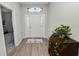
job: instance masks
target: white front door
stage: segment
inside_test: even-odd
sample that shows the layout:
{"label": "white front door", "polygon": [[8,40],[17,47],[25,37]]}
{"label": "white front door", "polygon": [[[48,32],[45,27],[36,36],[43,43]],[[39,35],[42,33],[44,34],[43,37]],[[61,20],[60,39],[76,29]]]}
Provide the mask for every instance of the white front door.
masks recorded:
{"label": "white front door", "polygon": [[28,32],[26,31],[28,37],[45,37],[45,15],[43,14],[28,14],[26,19],[27,21],[27,25],[26,23],[27,27]]}

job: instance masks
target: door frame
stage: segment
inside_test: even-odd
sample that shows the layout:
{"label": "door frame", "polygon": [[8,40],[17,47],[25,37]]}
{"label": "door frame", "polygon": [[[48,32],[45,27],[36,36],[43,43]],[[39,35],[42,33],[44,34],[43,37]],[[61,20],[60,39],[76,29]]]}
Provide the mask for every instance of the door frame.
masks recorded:
{"label": "door frame", "polygon": [[[2,4],[0,4],[1,9],[3,7],[11,11],[11,18],[13,30],[14,42],[14,48],[15,46],[15,36],[14,27],[14,23],[13,19],[14,13],[12,9]],[[5,49],[6,49],[5,37],[4,39]],[[7,53],[7,49],[6,51],[6,55],[9,55]],[[3,28],[3,23],[2,25],[2,30]],[[2,17],[1,15],[1,19],[2,21]],[[4,34],[3,32],[3,36],[4,38]],[[4,33],[4,30],[3,31]]]}
{"label": "door frame", "polygon": [[[44,15],[44,17],[45,19],[44,19],[44,22],[46,21],[46,14],[45,13],[27,13],[27,14],[25,14],[26,17],[29,17],[29,15],[31,15],[31,14],[39,14],[40,16],[41,14]],[[29,32],[29,31],[25,31],[25,37],[27,37],[27,38],[45,38],[46,36],[45,36],[45,33],[44,33],[44,36],[43,37],[42,36],[41,37],[31,37],[29,36],[30,34],[29,33],[27,34],[27,32]],[[26,22],[27,22],[27,19],[25,19],[25,30],[29,29],[27,28],[27,25]],[[45,23],[44,23],[44,32],[45,32]],[[30,24],[30,21],[29,21],[29,24]],[[28,34],[29,34],[29,35]]]}

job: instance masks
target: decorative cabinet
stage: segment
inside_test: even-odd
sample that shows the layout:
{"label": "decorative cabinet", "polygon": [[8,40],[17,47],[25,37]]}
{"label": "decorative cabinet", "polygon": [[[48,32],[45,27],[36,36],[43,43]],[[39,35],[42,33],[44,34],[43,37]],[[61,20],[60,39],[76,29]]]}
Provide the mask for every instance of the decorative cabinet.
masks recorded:
{"label": "decorative cabinet", "polygon": [[[66,43],[62,43],[60,47],[58,49],[59,54],[60,52],[60,56],[78,56],[78,49],[79,43],[76,41],[70,38],[68,42]],[[53,35],[49,38],[49,46],[48,51],[50,56],[56,56],[53,51],[54,50],[53,46],[57,41],[59,38],[57,36]]]}

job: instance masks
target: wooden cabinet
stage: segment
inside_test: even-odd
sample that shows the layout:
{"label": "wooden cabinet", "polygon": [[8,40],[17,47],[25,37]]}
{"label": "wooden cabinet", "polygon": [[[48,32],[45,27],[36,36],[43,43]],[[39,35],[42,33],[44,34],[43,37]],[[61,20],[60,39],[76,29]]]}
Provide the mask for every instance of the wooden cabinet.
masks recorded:
{"label": "wooden cabinet", "polygon": [[[63,43],[63,45],[59,47],[59,52],[61,56],[78,56],[78,49],[79,43],[76,41],[72,39],[69,39],[68,43]],[[53,35],[48,39],[50,39],[49,44],[49,50],[48,48],[49,54],[50,56],[54,56],[53,51],[53,47],[52,49],[53,45],[54,44],[55,44],[57,40],[58,38],[59,40],[59,38]],[[51,44],[50,45],[50,43],[51,43]]]}

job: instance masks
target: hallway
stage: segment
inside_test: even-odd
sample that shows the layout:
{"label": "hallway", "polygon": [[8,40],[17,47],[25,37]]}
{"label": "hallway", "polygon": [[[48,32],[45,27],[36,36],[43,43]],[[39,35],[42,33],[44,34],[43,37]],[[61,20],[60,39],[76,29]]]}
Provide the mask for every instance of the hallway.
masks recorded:
{"label": "hallway", "polygon": [[49,56],[48,51],[48,40],[45,39],[44,38],[42,43],[27,43],[27,39],[26,39],[22,40],[22,41],[18,47],[17,47],[15,52],[13,56]]}
{"label": "hallway", "polygon": [[[70,3],[64,2],[66,3],[60,2],[61,3],[57,2],[0,2],[0,6],[1,6],[0,9],[0,56],[8,56],[7,52],[8,54],[7,50],[8,50],[11,48],[6,48],[6,45],[9,45],[4,42],[7,41],[7,42],[10,41],[10,44],[12,41],[14,45],[13,46],[11,50],[10,51],[10,53],[13,48],[14,48],[14,49],[10,55],[17,56],[48,56],[48,44],[49,40],[50,36],[54,33],[54,29],[60,25],[61,25],[61,24],[70,26],[72,30],[71,33],[72,33],[71,38],[72,38],[77,41],[79,42],[79,19],[78,21],[79,17],[79,3],[75,3],[77,2],[73,3],[69,2]],[[12,20],[13,30],[12,34],[13,33],[15,35],[11,36],[13,35],[4,35],[4,33],[3,29],[6,29],[3,27],[7,27],[3,25],[5,25],[6,24],[2,24],[5,22],[2,22],[4,17],[2,19],[2,14],[1,12],[3,11],[1,11],[2,9],[1,7],[5,7],[5,8],[10,10],[12,14],[12,16],[10,20]],[[35,38],[33,37],[47,38],[48,40],[45,39],[44,38],[42,43],[38,42],[40,43],[27,43],[27,39],[23,39],[26,38]],[[3,37],[6,37],[8,40],[7,40]],[[13,38],[14,36],[14,40],[10,40]],[[5,13],[6,11],[7,10],[3,10]],[[9,27],[11,26],[9,25],[7,26]],[[8,21],[8,19],[5,20]],[[8,25],[10,23],[9,21]],[[9,31],[9,29],[6,30]],[[7,12],[9,12],[8,10]],[[12,44],[11,45],[12,47]]]}

